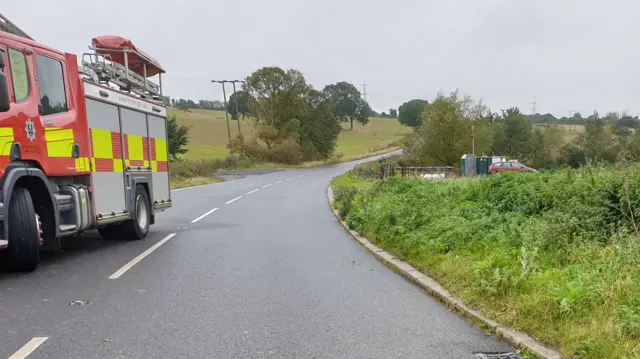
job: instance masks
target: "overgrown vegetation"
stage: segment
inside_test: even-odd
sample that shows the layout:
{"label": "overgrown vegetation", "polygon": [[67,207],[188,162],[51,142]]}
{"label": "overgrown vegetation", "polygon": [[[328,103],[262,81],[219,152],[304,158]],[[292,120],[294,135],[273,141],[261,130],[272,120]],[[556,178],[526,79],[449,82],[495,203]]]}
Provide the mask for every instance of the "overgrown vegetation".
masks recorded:
{"label": "overgrown vegetation", "polygon": [[366,185],[354,183],[353,174],[345,174],[333,183],[343,183],[337,194],[337,206],[348,225],[390,252],[436,278],[464,301],[502,323],[528,332],[549,343],[560,346],[567,358],[640,358],[640,208],[640,165],[631,167],[589,166],[579,169],[565,169],[550,173],[516,174],[448,181],[425,181],[396,178]]}

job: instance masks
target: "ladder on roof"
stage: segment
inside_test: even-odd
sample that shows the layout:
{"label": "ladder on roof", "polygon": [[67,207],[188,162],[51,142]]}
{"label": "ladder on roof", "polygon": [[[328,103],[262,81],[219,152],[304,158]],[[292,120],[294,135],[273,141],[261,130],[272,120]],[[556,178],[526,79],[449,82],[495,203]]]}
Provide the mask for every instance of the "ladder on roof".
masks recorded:
{"label": "ladder on roof", "polygon": [[161,86],[128,69],[124,66],[113,61],[109,55],[102,55],[94,53],[85,53],[82,57],[81,66],[79,66],[79,70],[86,80],[97,82],[105,85],[110,83],[117,86],[120,90],[135,94],[144,99],[158,101],[162,101],[162,95]]}
{"label": "ladder on roof", "polygon": [[16,25],[10,21],[10,20],[0,13],[0,31],[2,31],[18,36],[31,40],[35,40],[32,38],[22,30]]}

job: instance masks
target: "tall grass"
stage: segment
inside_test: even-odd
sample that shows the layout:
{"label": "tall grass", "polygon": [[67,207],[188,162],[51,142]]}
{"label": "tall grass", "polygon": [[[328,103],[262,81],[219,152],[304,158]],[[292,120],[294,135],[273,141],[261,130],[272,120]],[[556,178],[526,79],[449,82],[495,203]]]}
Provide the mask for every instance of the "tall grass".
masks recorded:
{"label": "tall grass", "polygon": [[485,179],[462,179],[450,181],[425,181],[396,178],[377,182],[369,189],[345,191],[337,199],[341,214],[349,225],[395,255],[406,260],[439,280],[463,300],[504,324],[526,331],[547,342],[560,347],[567,357],[586,358],[640,358],[640,166],[622,169],[595,167],[536,174],[506,174]]}

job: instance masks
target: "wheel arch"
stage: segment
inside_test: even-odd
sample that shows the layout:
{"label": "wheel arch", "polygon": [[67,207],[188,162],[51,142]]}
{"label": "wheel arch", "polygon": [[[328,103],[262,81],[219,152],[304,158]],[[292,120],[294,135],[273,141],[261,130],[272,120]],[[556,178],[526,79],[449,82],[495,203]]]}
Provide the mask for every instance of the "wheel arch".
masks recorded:
{"label": "wheel arch", "polygon": [[155,215],[153,209],[153,191],[152,178],[150,173],[138,173],[131,176],[131,185],[129,190],[130,194],[128,197],[128,201],[127,206],[129,210],[131,219],[134,215],[135,205],[135,196],[136,188],[139,184],[145,189],[149,202],[150,220],[150,224],[155,224]]}
{"label": "wheel arch", "polygon": [[8,167],[2,180],[3,204],[3,216],[5,223],[3,230],[4,238],[8,238],[9,227],[7,222],[9,211],[9,205],[14,188],[19,187],[25,188],[30,192],[36,212],[40,215],[43,221],[43,229],[45,238],[57,238],[59,234],[57,211],[57,204],[47,178],[43,171],[33,164],[26,162],[17,161],[11,163]]}

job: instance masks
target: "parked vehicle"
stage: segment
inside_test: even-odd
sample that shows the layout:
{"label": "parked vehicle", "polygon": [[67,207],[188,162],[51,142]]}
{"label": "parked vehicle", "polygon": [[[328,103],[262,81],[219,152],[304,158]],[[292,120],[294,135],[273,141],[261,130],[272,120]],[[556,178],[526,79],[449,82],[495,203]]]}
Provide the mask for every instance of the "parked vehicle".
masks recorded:
{"label": "parked vehicle", "polygon": [[166,109],[163,105],[161,84],[152,83],[148,78],[165,72],[157,61],[138,49],[130,40],[115,36],[103,36],[92,39],[91,53],[83,54],[81,67],[75,54],[64,53],[34,41],[0,14],[0,132],[0,263],[13,270],[30,271],[37,267],[41,248],[59,249],[61,237],[77,235],[87,230],[97,229],[103,238],[137,240],[146,237],[157,213],[171,207],[167,152]]}
{"label": "parked vehicle", "polygon": [[489,166],[489,174],[493,174],[504,171],[511,172],[537,172],[537,170],[533,168],[529,167],[517,162],[503,161],[505,162],[500,162],[494,163]]}

